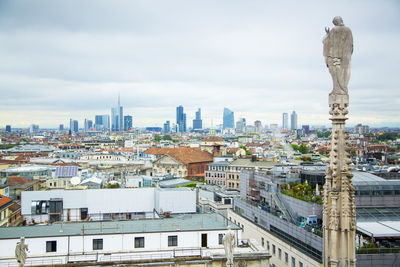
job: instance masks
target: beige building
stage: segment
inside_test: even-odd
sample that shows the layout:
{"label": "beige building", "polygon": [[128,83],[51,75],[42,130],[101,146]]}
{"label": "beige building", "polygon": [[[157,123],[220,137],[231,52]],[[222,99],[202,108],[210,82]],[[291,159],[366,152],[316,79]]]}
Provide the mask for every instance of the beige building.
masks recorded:
{"label": "beige building", "polygon": [[228,167],[226,173],[226,187],[227,189],[236,190],[240,191],[240,171],[243,170],[256,170],[256,169],[260,171],[271,171],[273,166],[277,163],[272,162],[262,161],[253,160],[245,158],[241,158],[234,160]]}
{"label": "beige building", "polygon": [[159,176],[163,176],[167,174],[169,174],[180,177],[186,177],[187,175],[187,170],[186,165],[180,162],[169,155],[163,155],[162,157],[153,162],[153,175]]}
{"label": "beige building", "polygon": [[225,140],[222,138],[215,136],[210,136],[208,137],[203,139],[200,144],[200,149],[204,151],[206,151],[215,156],[222,156],[226,154],[225,151]]}

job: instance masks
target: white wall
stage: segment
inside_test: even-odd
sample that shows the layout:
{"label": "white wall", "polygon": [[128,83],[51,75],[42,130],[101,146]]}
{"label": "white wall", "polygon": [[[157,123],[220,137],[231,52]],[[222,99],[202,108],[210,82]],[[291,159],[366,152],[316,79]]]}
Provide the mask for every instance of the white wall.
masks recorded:
{"label": "white wall", "polygon": [[[67,210],[70,208],[71,220],[75,220],[80,219],[80,208],[88,208],[88,215],[102,213],[112,213],[139,212],[152,213],[155,208],[160,213],[160,209],[174,213],[187,213],[196,212],[196,192],[187,188],[175,189],[137,188],[132,189],[100,189],[78,190],[62,190],[40,191],[23,191],[21,197],[21,214],[27,218],[35,217],[35,221],[42,222],[49,220],[48,214],[31,216],[31,202],[37,200],[49,200],[52,198],[63,198],[64,220],[67,220]],[[96,219],[93,215],[91,219]]]}
{"label": "white wall", "polygon": [[[67,255],[69,250],[69,254],[87,252],[111,253],[124,252],[132,252],[144,250],[168,250],[184,248],[201,248],[201,234],[207,233],[208,248],[223,248],[223,245],[218,244],[218,234],[226,234],[227,230],[216,230],[212,231],[167,232],[150,233],[124,234],[119,233],[103,235],[87,235],[48,237],[34,238],[25,238],[25,242],[29,247],[28,257],[37,256]],[[0,259],[7,257],[14,257],[16,244],[20,239],[0,239]],[[57,241],[57,252],[46,252],[46,241]],[[134,241],[135,237],[145,237],[145,248],[134,248]],[[168,236],[178,235],[178,247],[168,247]],[[103,250],[93,250],[93,239],[103,239]]]}
{"label": "white wall", "polygon": [[176,190],[160,189],[156,191],[156,198],[158,201],[158,207],[157,211],[160,212],[161,208],[164,212],[166,211],[170,211],[173,213],[187,213],[196,212],[196,191],[188,189],[182,188],[182,190]]}

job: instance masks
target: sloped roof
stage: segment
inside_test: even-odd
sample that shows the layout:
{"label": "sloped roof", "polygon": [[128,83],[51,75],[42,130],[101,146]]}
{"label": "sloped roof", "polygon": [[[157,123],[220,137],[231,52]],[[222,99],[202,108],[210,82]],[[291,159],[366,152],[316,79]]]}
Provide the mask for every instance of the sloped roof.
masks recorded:
{"label": "sloped roof", "polygon": [[210,142],[214,141],[218,142],[219,141],[224,141],[224,139],[216,136],[210,136],[205,138],[201,141],[205,141]]}
{"label": "sloped roof", "polygon": [[8,208],[13,212],[14,212],[21,208],[21,207],[18,203],[14,203]]}
{"label": "sloped roof", "polygon": [[32,182],[33,181],[19,176],[11,176],[7,178],[7,180],[6,184],[9,185],[21,185]]}
{"label": "sloped roof", "polygon": [[212,162],[213,158],[212,154],[202,150],[194,148],[157,148],[153,147],[148,149],[144,152],[144,153],[156,155],[168,155],[172,157],[182,163],[185,164],[201,162]]}
{"label": "sloped roof", "polygon": [[0,207],[2,207],[7,204],[11,202],[12,200],[12,199],[7,197],[3,195],[0,195]]}

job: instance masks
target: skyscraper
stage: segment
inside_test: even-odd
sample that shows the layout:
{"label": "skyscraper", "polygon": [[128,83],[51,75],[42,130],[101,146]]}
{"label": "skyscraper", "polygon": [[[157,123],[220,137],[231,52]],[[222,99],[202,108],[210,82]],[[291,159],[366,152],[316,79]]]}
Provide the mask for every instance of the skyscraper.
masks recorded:
{"label": "skyscraper", "polygon": [[97,131],[108,130],[110,127],[110,116],[108,115],[96,115],[95,118],[95,127]]}
{"label": "skyscraper", "polygon": [[91,129],[93,126],[93,121],[91,120],[85,119],[84,122],[84,132],[88,132],[90,128]]}
{"label": "skyscraper", "polygon": [[282,129],[286,130],[289,129],[288,120],[288,113],[283,113],[282,116]]}
{"label": "skyscraper", "polygon": [[201,110],[199,107],[198,110],[195,114],[195,119],[193,121],[193,130],[200,129],[202,129],[202,123],[201,114]]}
{"label": "skyscraper", "polygon": [[297,128],[297,115],[295,111],[293,111],[291,115],[291,130],[296,130]]}
{"label": "skyscraper", "polygon": [[6,125],[6,130],[5,128],[6,132],[11,132],[11,125]]}
{"label": "skyscraper", "polygon": [[230,128],[234,129],[234,112],[228,109],[229,108],[224,108],[223,119],[223,129]]}
{"label": "skyscraper", "polygon": [[78,132],[79,128],[78,122],[79,121],[75,120],[70,119],[70,129],[71,133],[74,132]]}
{"label": "skyscraper", "polygon": [[30,131],[30,133],[35,133],[39,132],[39,125],[32,124],[29,129]]}
{"label": "skyscraper", "polygon": [[236,132],[239,133],[244,133],[246,129],[246,119],[244,118],[240,118],[236,123]]}
{"label": "skyscraper", "polygon": [[132,128],[133,126],[133,120],[132,116],[128,115],[127,115],[125,116],[124,117],[124,130],[126,131]]}
{"label": "skyscraper", "polygon": [[111,130],[114,131],[123,131],[124,127],[124,126],[123,107],[120,104],[120,95],[118,95],[118,103],[117,107],[111,109]]}
{"label": "skyscraper", "polygon": [[168,120],[164,123],[163,127],[163,131],[165,135],[166,134],[170,133],[171,130],[170,125],[170,121]]}
{"label": "skyscraper", "polygon": [[181,105],[176,108],[176,116],[177,132],[186,132],[186,114],[184,113],[184,109],[182,105]]}
{"label": "skyscraper", "polygon": [[59,131],[64,131],[64,126],[65,125],[61,124],[59,126]]}
{"label": "skyscraper", "polygon": [[261,121],[257,120],[256,120],[254,124],[255,128],[255,131],[259,133],[262,132],[262,125]]}

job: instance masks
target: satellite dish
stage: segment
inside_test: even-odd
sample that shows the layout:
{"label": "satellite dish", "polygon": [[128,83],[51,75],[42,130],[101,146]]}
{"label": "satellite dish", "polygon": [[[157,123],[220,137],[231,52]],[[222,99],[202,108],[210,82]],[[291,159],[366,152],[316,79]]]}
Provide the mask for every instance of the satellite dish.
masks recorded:
{"label": "satellite dish", "polygon": [[78,177],[72,177],[70,181],[72,185],[78,185],[80,182],[80,178]]}

